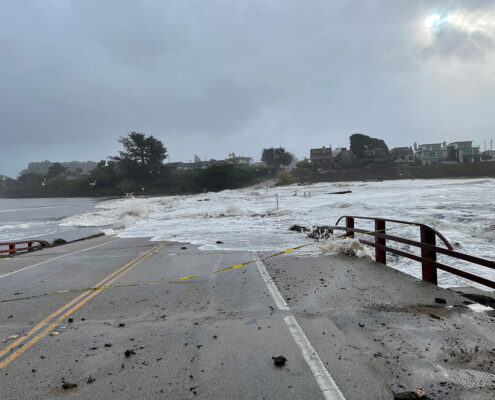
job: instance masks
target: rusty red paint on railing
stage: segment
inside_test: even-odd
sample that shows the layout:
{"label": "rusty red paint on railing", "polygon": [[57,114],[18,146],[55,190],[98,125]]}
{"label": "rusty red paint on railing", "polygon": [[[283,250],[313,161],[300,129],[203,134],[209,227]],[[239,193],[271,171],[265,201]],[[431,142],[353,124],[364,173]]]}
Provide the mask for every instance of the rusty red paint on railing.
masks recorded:
{"label": "rusty red paint on railing", "polygon": [[[41,240],[29,240],[25,241],[6,242],[0,243],[0,254],[4,254],[6,253],[11,254],[15,254],[19,252],[31,251],[43,248],[49,246],[48,242]],[[6,249],[2,249],[2,247],[9,247]],[[27,245],[25,246],[19,247],[19,245]]]}
{"label": "rusty red paint on railing", "polygon": [[[345,231],[344,237],[354,237],[355,232],[376,237],[374,241],[359,239],[361,243],[371,246],[375,248],[375,260],[386,265],[386,253],[388,252],[422,263],[422,279],[433,284],[437,284],[437,268],[495,289],[495,282],[477,275],[437,262],[437,253],[493,269],[495,269],[495,261],[490,260],[455,251],[452,246],[448,241],[440,232],[424,224],[392,219],[352,216],[341,216],[334,226],[321,227],[327,229],[331,234],[335,230],[341,230]],[[413,240],[393,235],[386,234],[386,222],[420,227],[420,241]],[[420,248],[421,250],[421,256],[415,255],[402,250],[387,246],[387,241],[392,241]],[[375,230],[371,232],[365,229],[355,228],[355,219],[368,220],[375,221]],[[436,240],[437,236],[447,248],[436,246]],[[343,218],[346,222],[346,226],[337,226]]]}

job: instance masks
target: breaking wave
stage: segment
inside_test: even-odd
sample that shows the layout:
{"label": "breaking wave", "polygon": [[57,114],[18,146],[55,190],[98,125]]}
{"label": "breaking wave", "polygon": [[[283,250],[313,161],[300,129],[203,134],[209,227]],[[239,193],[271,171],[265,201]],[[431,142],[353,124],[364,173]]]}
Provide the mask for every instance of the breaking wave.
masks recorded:
{"label": "breaking wave", "polygon": [[32,225],[28,223],[22,223],[24,224],[10,225],[0,225],[0,231],[4,230],[23,229],[29,228]]}
{"label": "breaking wave", "polygon": [[[495,179],[442,179],[436,180],[409,180],[373,182],[319,183],[294,187],[250,188],[186,196],[175,196],[110,200],[100,203],[95,211],[65,218],[61,224],[65,226],[97,227],[108,233],[116,233],[122,237],[151,237],[155,240],[167,240],[189,242],[200,246],[204,249],[215,249],[251,251],[277,251],[310,242],[304,234],[288,231],[289,227],[295,224],[308,227],[334,224],[341,215],[357,215],[405,220],[427,224],[437,229],[462,252],[493,259],[493,242],[495,238]],[[344,240],[332,240],[305,248],[313,254],[353,254],[360,257],[372,257],[372,252],[356,241]],[[417,270],[417,265],[401,259],[397,261],[390,255],[390,264],[409,273]],[[419,230],[415,226],[393,232],[414,239],[419,239]],[[372,222],[358,221],[359,228],[373,230]],[[330,194],[338,187],[345,187],[348,194]],[[440,283],[452,283],[439,275]],[[495,277],[492,271],[487,271],[487,276]],[[220,246],[215,245],[217,241],[223,242]]]}
{"label": "breaking wave", "polygon": [[374,256],[371,250],[362,244],[358,239],[352,238],[346,238],[344,239],[336,237],[332,237],[330,238],[319,242],[319,246],[320,254],[327,255],[340,255],[353,256],[361,258],[368,258],[374,260]]}

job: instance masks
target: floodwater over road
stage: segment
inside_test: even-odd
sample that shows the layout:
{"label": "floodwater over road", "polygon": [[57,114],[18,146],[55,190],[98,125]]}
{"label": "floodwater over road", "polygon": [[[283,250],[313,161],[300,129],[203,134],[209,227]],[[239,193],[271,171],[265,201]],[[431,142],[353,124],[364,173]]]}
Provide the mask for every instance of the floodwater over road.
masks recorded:
{"label": "floodwater over road", "polygon": [[48,240],[52,240],[56,238],[62,238],[66,240],[72,240],[101,231],[99,228],[87,227],[62,226],[61,223],[64,218],[77,214],[93,211],[95,207],[102,199],[98,198],[30,198],[28,199],[0,199],[0,241],[12,241],[33,238]]}
{"label": "floodwater over road", "polygon": [[[310,185],[267,188],[263,186],[188,196],[178,196],[108,200],[97,205],[97,210],[65,218],[61,225],[65,227],[90,227],[103,229],[108,233],[115,233],[122,237],[138,237],[151,236],[156,240],[169,240],[194,243],[204,250],[237,250],[276,251],[309,242],[304,234],[288,231],[292,223],[307,226],[333,224],[340,215],[355,215],[381,217],[425,223],[439,230],[454,246],[456,250],[482,257],[494,259],[493,247],[495,239],[495,179],[439,179],[435,180],[406,180],[374,182],[321,183]],[[389,255],[389,264],[419,278],[420,270],[416,262],[397,258]],[[445,286],[456,286],[466,284],[461,278],[440,272],[439,283]],[[456,266],[464,266],[471,271],[495,279],[495,273],[486,268],[473,266],[456,261]],[[401,228],[393,233],[419,240],[418,227]],[[317,245],[305,248],[306,252],[317,254],[322,250]],[[359,227],[367,228],[372,226],[360,223]],[[341,195],[334,192],[350,192]]]}

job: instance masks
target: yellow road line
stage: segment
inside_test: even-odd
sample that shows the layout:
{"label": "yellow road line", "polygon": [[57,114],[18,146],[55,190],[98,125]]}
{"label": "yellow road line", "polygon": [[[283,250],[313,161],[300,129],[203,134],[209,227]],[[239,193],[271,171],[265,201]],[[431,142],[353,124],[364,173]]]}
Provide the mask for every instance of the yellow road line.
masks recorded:
{"label": "yellow road line", "polygon": [[[40,329],[43,325],[47,323],[57,315],[65,309],[69,307],[76,302],[86,295],[87,295],[87,291],[86,291],[65,305],[36,325],[28,334],[21,337],[2,350],[0,352],[0,357],[1,357],[24,340],[26,336],[29,336]],[[126,268],[130,265],[136,262],[142,257],[146,255],[149,252],[153,251],[154,247],[143,254],[141,254],[123,266],[106,277],[95,286],[100,286],[106,283],[110,279],[121,271]]]}
{"label": "yellow road line", "polygon": [[[16,358],[37,342],[50,331],[54,329],[58,324],[102,291],[103,289],[93,290],[90,296],[86,295],[92,291],[85,292],[68,303],[46,318],[38,324],[26,335],[20,338],[4,349],[0,353],[0,357],[4,356],[5,354],[13,349],[28,337],[38,331],[51,320],[62,312],[64,313],[41,332],[34,336],[21,347],[20,347],[4,360],[0,362],[0,370],[6,366]],[[143,254],[137,257],[114,272],[98,283],[96,286],[100,286],[103,284],[110,285],[132,269],[168,243],[166,242],[155,246]],[[72,308],[71,306],[80,300],[82,300]]]}
{"label": "yellow road line", "polygon": [[[104,289],[130,287],[162,284],[171,283],[177,283],[186,280],[210,276],[229,271],[255,263],[256,260],[249,261],[208,273],[204,275],[200,276],[199,275],[179,277],[171,280],[163,280],[159,281],[119,285],[101,285],[101,283],[91,287],[72,289],[66,289],[53,292],[47,292],[29,296],[6,299],[0,299],[0,303],[12,302],[25,300],[52,295],[75,292],[84,292],[86,295],[88,291],[92,291]],[[352,239],[359,236],[388,231],[396,229],[400,229],[405,227],[416,226],[416,224],[408,224],[395,227],[359,233],[355,233],[354,237],[342,236],[337,237],[338,240],[347,239]],[[285,254],[287,254],[298,249],[317,244],[320,242],[318,241],[313,242],[297,246],[274,253],[263,258],[260,260],[263,261]],[[2,355],[0,352],[0,359]]]}

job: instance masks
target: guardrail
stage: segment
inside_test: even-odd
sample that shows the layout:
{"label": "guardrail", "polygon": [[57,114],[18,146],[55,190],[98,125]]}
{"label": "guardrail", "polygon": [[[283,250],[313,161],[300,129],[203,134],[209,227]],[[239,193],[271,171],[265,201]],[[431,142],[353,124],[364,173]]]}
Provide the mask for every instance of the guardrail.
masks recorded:
{"label": "guardrail", "polygon": [[[15,254],[19,252],[33,251],[39,249],[49,246],[49,244],[47,241],[39,240],[27,240],[29,241],[24,241],[6,242],[0,243],[0,254]],[[6,249],[2,249],[2,247],[9,247]],[[24,245],[26,246],[18,247],[20,245]]]}
{"label": "guardrail", "polygon": [[[394,254],[420,262],[422,266],[422,280],[438,285],[437,273],[437,269],[442,270],[489,287],[495,289],[495,282],[472,273],[437,262],[437,254],[445,255],[453,258],[462,260],[489,268],[495,269],[495,261],[493,261],[470,255],[453,250],[452,246],[444,236],[436,230],[426,225],[407,221],[380,218],[353,216],[342,216],[337,221],[335,226],[324,226],[331,234],[335,230],[345,230],[345,236],[353,238],[356,233],[373,236],[375,237],[375,241],[359,239],[361,243],[371,246],[375,248],[375,260],[386,265],[386,252]],[[420,241],[413,240],[393,235],[387,234],[386,222],[397,224],[401,224],[420,227]],[[421,256],[414,254],[395,248],[387,246],[387,241],[392,241],[420,248],[421,250]],[[355,228],[355,220],[365,220],[374,221],[375,227],[374,231],[363,229]],[[445,247],[440,247],[435,244],[438,237]],[[345,219],[346,227],[338,226],[340,221]]]}

